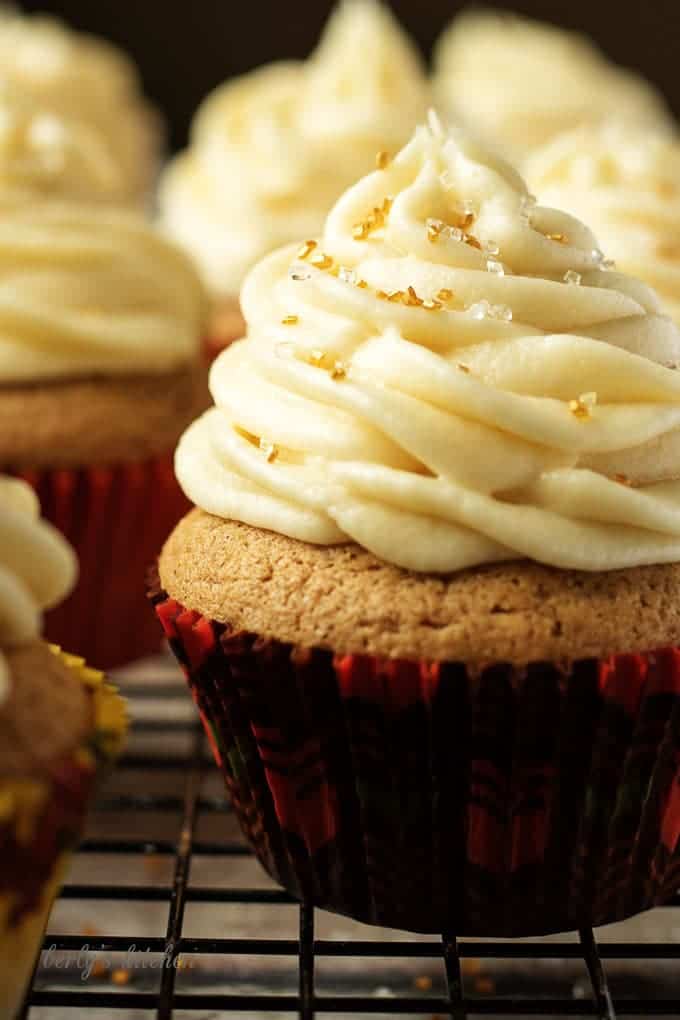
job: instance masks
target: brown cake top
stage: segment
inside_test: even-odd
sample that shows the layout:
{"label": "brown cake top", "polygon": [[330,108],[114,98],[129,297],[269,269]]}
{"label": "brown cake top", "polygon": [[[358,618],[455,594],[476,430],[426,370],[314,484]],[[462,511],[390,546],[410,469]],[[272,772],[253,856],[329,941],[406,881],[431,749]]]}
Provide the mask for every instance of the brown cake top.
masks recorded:
{"label": "brown cake top", "polygon": [[680,642],[680,565],[653,566],[601,573],[557,570],[526,561],[475,568],[444,577],[407,572],[383,562],[354,544],[320,547],[194,510],[180,523],[164,547],[160,560],[160,583],[172,598],[205,616],[241,629],[301,646],[330,648],[338,653],[362,653],[397,658],[466,662],[473,667],[500,660],[519,665],[540,660],[559,661],[650,649]]}
{"label": "brown cake top", "polygon": [[172,450],[185,427],[210,404],[207,383],[207,367],[198,359],[192,368],[155,376],[108,377],[34,384],[0,385],[0,465],[8,468],[35,467],[74,467],[145,459]]}
{"label": "brown cake top", "polygon": [[40,775],[47,765],[80,745],[93,725],[93,701],[78,676],[41,640],[21,648],[5,652],[11,679],[7,698],[0,706],[0,778]]}

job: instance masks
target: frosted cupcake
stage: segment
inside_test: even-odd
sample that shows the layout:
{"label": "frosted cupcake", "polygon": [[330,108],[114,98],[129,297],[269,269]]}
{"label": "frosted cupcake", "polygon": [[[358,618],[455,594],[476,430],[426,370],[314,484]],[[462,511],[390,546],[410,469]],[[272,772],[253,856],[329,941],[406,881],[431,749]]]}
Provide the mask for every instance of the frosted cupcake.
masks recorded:
{"label": "frosted cupcake", "polygon": [[373,167],[378,152],[394,153],[408,137],[426,107],[427,84],[421,59],[385,6],[375,0],[344,0],[331,18],[318,47],[306,62],[285,62],[268,65],[218,88],[199,109],[193,126],[191,147],[172,164],[161,183],[160,202],[164,227],[195,256],[213,297],[216,310],[212,332],[218,347],[242,335],[243,325],[237,296],[246,273],[259,258],[282,244],[317,233],[332,203],[350,182]]}
{"label": "frosted cupcake", "polygon": [[51,904],[63,878],[71,852],[81,835],[89,799],[121,745],[126,722],[122,701],[97,672],[85,666],[82,659],[65,654],[41,641],[41,611],[58,603],[73,586],[77,569],[74,555],[60,534],[40,518],[37,497],[26,484],[0,476],[0,875],[0,1016],[12,1020],[18,1011],[40,947]]}
{"label": "frosted cupcake", "polygon": [[73,31],[60,21],[43,16],[24,16],[9,7],[0,12],[0,87],[12,88],[36,104],[44,114],[50,114],[97,138],[120,176],[126,200],[137,203],[146,201],[157,172],[160,143],[160,119],[142,95],[138,74],[132,62],[120,51],[102,39]]}
{"label": "frosted cupcake", "polygon": [[602,268],[591,230],[562,212],[535,206],[517,173],[467,140],[447,136],[433,119],[391,163],[350,188],[331,211],[319,242],[274,252],[251,272],[241,297],[249,335],[219,356],[210,375],[215,406],[186,431],[176,455],[177,476],[196,508],[178,525],[160,555],[156,609],[187,674],[243,826],[265,868],[298,897],[369,922],[425,931],[517,936],[603,924],[672,897],[680,880],[680,802],[677,795],[680,699],[680,377],[664,365],[680,354],[680,335],[645,284]]}
{"label": "frosted cupcake", "polygon": [[113,207],[69,202],[27,200],[4,209],[0,226],[0,468],[30,481],[40,496],[43,512],[73,543],[81,563],[81,580],[73,595],[47,621],[47,638],[107,668],[158,649],[153,614],[146,612],[143,587],[146,566],[186,505],[172,473],[172,452],[182,430],[208,402],[202,344],[206,308],[202,286],[188,258],[138,216]]}
{"label": "frosted cupcake", "polygon": [[612,65],[589,38],[542,23],[494,11],[468,11],[457,17],[438,42],[435,52],[434,88],[437,101],[454,122],[468,127],[519,165],[534,148],[545,143],[559,133],[589,123],[596,123],[614,115],[622,118],[626,123],[672,129],[671,115],[662,96],[638,73]]}
{"label": "frosted cupcake", "polygon": [[527,163],[527,175],[530,186],[538,193],[542,202],[568,211],[586,220],[592,227],[601,246],[623,271],[637,276],[655,288],[667,313],[680,323],[680,144],[677,136],[658,135],[617,123],[601,126],[589,126],[561,136],[535,154]]}

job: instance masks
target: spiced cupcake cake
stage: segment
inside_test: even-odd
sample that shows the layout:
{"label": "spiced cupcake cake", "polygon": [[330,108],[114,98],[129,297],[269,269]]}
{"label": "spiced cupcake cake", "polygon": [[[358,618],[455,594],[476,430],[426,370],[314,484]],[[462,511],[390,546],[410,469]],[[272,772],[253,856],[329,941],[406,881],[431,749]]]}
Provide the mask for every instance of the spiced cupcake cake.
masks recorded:
{"label": "spiced cupcake cake", "polygon": [[201,284],[188,258],[138,216],[113,206],[26,199],[3,210],[0,235],[0,468],[29,481],[38,492],[45,516],[67,536],[81,560],[81,577],[74,593],[46,622],[46,635],[51,640],[107,668],[156,650],[159,644],[152,614],[144,612],[143,581],[149,559],[187,506],[172,473],[172,451],[183,429],[208,402],[202,351],[206,305]]}
{"label": "spiced cupcake cake", "polygon": [[331,211],[320,239],[270,254],[249,276],[241,296],[249,334],[218,357],[210,377],[215,406],[188,429],[177,450],[176,474],[196,508],[178,525],[162,551],[154,597],[159,617],[185,670],[245,831],[266,869],[297,897],[372,923],[419,930],[502,936],[538,934],[614,921],[673,896],[680,878],[680,565],[680,376],[665,365],[680,353],[680,335],[646,285],[606,268],[591,230],[565,213],[537,206],[514,170],[465,137],[447,134],[434,116],[392,162],[351,187]]}
{"label": "spiced cupcake cake", "polygon": [[11,1020],[17,1015],[40,948],[51,905],[66,871],[70,855],[81,834],[89,799],[120,747],[126,725],[123,702],[96,671],[85,666],[84,661],[45,643],[41,637],[41,612],[61,600],[74,584],[77,568],[75,558],[62,536],[39,517],[38,499],[27,484],[0,475],[0,1017]]}

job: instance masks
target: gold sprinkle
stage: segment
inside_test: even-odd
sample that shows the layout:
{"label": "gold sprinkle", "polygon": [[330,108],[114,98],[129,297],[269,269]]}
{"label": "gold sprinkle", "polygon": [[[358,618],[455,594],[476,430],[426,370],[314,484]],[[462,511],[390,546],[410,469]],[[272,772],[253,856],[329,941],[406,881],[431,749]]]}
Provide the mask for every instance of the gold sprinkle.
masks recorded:
{"label": "gold sprinkle", "polygon": [[413,286],[411,284],[408,289],[405,295],[405,303],[409,306],[414,307],[418,307],[423,304],[422,300],[418,295]]}
{"label": "gold sprinkle", "polygon": [[622,485],[626,486],[631,487],[633,484],[630,478],[624,474],[618,473],[613,475],[613,480]]}
{"label": "gold sprinkle", "polygon": [[281,320],[283,325],[296,325],[299,321],[299,316],[292,314],[286,316]]}
{"label": "gold sprinkle", "polygon": [[313,349],[310,353],[309,357],[310,363],[316,366],[320,366],[325,359],[326,355],[324,351],[320,349]]}
{"label": "gold sprinkle", "polygon": [[376,165],[377,169],[381,170],[385,170],[389,166],[391,162],[391,157],[389,153],[385,151],[379,151],[376,156]]}
{"label": "gold sprinkle", "polygon": [[468,366],[462,363],[458,363],[457,366],[459,370],[466,374],[470,374],[470,370]]}
{"label": "gold sprinkle", "polygon": [[317,242],[314,240],[307,240],[302,247],[298,250],[297,254],[297,258],[301,260],[305,259],[315,250],[317,246]]}
{"label": "gold sprinkle", "polygon": [[366,221],[355,225],[352,230],[352,235],[355,240],[363,241],[369,237],[370,229]]}
{"label": "gold sprinkle", "polygon": [[454,295],[452,290],[448,288],[441,288],[436,295],[437,299],[443,302],[450,301]]}
{"label": "gold sprinkle", "polygon": [[268,463],[273,463],[277,458],[279,454],[278,448],[272,443],[260,437],[259,444],[259,448],[265,456]]}
{"label": "gold sprinkle", "polygon": [[549,233],[545,235],[548,240],[558,243],[563,244],[567,244],[568,240],[567,236],[563,233]]}
{"label": "gold sprinkle", "polygon": [[356,286],[361,289],[367,289],[368,285],[366,281],[362,279],[361,279],[357,282]]}
{"label": "gold sprinkle", "polygon": [[340,380],[346,377],[347,373],[347,367],[345,363],[338,360],[334,364],[331,370],[330,375],[333,380]]}
{"label": "gold sprinkle", "polygon": [[588,406],[580,399],[573,399],[569,401],[569,409],[573,416],[579,419],[584,420],[590,418],[590,410]]}
{"label": "gold sprinkle", "polygon": [[390,212],[393,205],[393,197],[387,196],[384,200],[381,207],[381,211],[386,217]]}
{"label": "gold sprinkle", "polygon": [[423,308],[430,310],[439,310],[442,308],[442,304],[439,301],[431,299],[427,299],[422,302]]}
{"label": "gold sprinkle", "polygon": [[467,212],[461,219],[459,223],[459,227],[465,231],[474,223],[475,219],[475,215],[471,212]]}
{"label": "gold sprinkle", "polygon": [[477,238],[472,235],[466,235],[465,239],[465,243],[472,247],[482,251],[482,246],[480,242]]}
{"label": "gold sprinkle", "polygon": [[333,265],[333,261],[331,257],[321,252],[319,252],[311,256],[310,263],[317,268],[321,270],[327,270]]}
{"label": "gold sprinkle", "polygon": [[398,290],[389,294],[388,298],[390,302],[398,303],[402,302],[406,296],[405,291]]}
{"label": "gold sprinkle", "polygon": [[434,224],[436,223],[430,223],[427,227],[427,236],[428,240],[432,243],[436,243],[441,235],[444,225]]}
{"label": "gold sprinkle", "polygon": [[389,299],[389,295],[383,290],[377,290],[376,293],[376,297],[381,300],[387,300]]}

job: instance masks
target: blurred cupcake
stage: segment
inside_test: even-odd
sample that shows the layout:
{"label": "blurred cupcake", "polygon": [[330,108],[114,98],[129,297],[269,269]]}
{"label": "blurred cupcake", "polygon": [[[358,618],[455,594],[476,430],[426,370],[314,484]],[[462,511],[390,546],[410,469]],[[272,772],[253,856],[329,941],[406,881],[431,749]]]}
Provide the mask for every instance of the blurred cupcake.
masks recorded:
{"label": "blurred cupcake", "polygon": [[0,469],[29,480],[39,494],[44,515],[64,533],[76,549],[81,565],[81,580],[73,595],[47,621],[47,638],[107,668],[159,648],[153,613],[145,612],[143,584],[145,569],[186,505],[172,473],[172,451],[182,430],[209,401],[201,349],[205,308],[203,288],[187,256],[155,232],[140,216],[103,205],[31,200],[5,208],[0,222]]}
{"label": "blurred cupcake", "polygon": [[616,122],[601,126],[588,126],[561,136],[534,154],[527,164],[527,179],[545,204],[569,211],[588,222],[594,231],[602,248],[624,272],[634,274],[656,289],[667,313],[680,325],[680,141],[677,136],[659,135]]}
{"label": "blurred cupcake", "polygon": [[393,153],[404,143],[427,107],[427,84],[422,60],[386,7],[374,0],[343,0],[329,21],[318,48],[306,62],[284,62],[268,65],[220,87],[205,100],[194,121],[191,147],[170,165],[161,183],[160,202],[164,227],[195,256],[214,299],[215,311],[212,334],[217,348],[242,335],[244,328],[237,297],[246,272],[266,253],[299,237],[309,237],[318,232],[331,205],[347,185],[374,166],[378,152]]}
{"label": "blurred cupcake", "polygon": [[602,924],[671,898],[680,878],[680,571],[680,376],[662,365],[680,354],[680,336],[643,283],[602,269],[592,232],[566,214],[535,206],[516,172],[463,138],[447,137],[434,117],[389,166],[366,177],[339,199],[318,244],[278,251],[253,270],[242,293],[249,339],[232,345],[212,365],[211,386],[216,406],[190,427],[177,449],[176,473],[196,508],[178,525],[160,556],[156,609],[187,675],[245,830],[265,868],[298,897],[368,922],[424,931],[516,936]]}
{"label": "blurred cupcake", "polygon": [[41,640],[41,611],[58,603],[72,587],[77,571],[74,555],[58,532],[39,518],[38,500],[28,485],[0,476],[0,1016],[10,1020],[17,1014],[38,954],[51,905],[65,873],[70,854],[81,835],[88,803],[94,790],[120,747],[126,725],[123,703],[99,673],[86,667],[80,658],[63,653]]}
{"label": "blurred cupcake", "polygon": [[161,138],[161,120],[143,96],[137,71],[126,55],[102,39],[73,31],[60,21],[44,16],[26,16],[11,8],[0,9],[0,87],[13,87],[46,114],[52,114],[65,122],[76,125],[73,130],[85,130],[97,138],[120,176],[126,201],[146,203],[158,169]]}
{"label": "blurred cupcake", "polygon": [[452,120],[473,130],[488,144],[520,165],[533,148],[544,144],[559,133],[587,123],[596,123],[615,114],[630,124],[656,126],[668,131],[672,126],[671,114],[663,98],[650,83],[634,71],[617,67],[585,36],[507,13],[470,10],[457,17],[438,42],[435,52],[434,88],[438,103]]}

